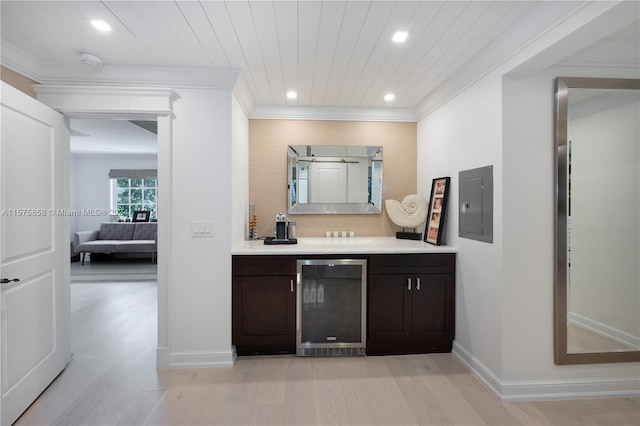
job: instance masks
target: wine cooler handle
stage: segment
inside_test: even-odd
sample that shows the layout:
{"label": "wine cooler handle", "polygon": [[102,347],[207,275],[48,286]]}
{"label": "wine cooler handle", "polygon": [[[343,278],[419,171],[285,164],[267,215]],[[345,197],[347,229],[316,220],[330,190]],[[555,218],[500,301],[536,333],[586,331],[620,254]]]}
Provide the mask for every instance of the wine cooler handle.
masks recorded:
{"label": "wine cooler handle", "polygon": [[420,288],[420,278],[418,277],[416,277],[416,288],[419,292]]}
{"label": "wine cooler handle", "polygon": [[407,290],[411,291],[411,288],[412,280],[409,276],[407,279]]}

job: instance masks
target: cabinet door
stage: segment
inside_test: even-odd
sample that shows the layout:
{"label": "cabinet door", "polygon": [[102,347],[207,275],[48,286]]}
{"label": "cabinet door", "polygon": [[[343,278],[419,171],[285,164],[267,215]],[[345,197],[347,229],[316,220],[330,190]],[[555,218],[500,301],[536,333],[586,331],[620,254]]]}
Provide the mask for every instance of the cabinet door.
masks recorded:
{"label": "cabinet door", "polygon": [[402,275],[382,275],[370,275],[369,290],[369,313],[367,353],[371,355],[396,354],[405,352],[410,345],[412,338],[411,292],[407,289],[407,277]]}
{"label": "cabinet door", "polygon": [[233,330],[233,342],[238,348],[238,352],[295,352],[295,288],[293,284],[294,276],[243,276],[233,278],[232,302]]}
{"label": "cabinet door", "polygon": [[[449,274],[435,274],[431,275],[419,275],[416,279],[412,292],[413,352],[435,352],[450,351],[454,333],[455,314],[453,308],[455,301],[453,279]],[[421,280],[418,286],[417,279]]]}

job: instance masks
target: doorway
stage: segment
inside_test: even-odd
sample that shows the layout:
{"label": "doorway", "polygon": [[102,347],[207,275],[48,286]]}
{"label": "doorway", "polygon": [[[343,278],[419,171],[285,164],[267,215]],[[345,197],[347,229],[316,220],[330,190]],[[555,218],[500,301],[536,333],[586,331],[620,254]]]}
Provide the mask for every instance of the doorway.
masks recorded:
{"label": "doorway", "polygon": [[66,120],[90,118],[139,120],[155,120],[157,124],[157,147],[158,179],[163,189],[158,200],[158,210],[162,213],[158,220],[157,233],[157,327],[158,331],[156,352],[158,369],[169,369],[169,335],[168,330],[169,316],[168,309],[172,263],[171,233],[172,213],[172,174],[173,104],[176,94],[172,89],[158,88],[82,86],[74,85],[63,86],[51,85],[39,85],[37,88],[38,100],[63,114]]}
{"label": "doorway", "polygon": [[[123,119],[95,118],[73,118],[69,120],[70,134],[70,229],[72,236],[70,278],[71,344],[75,359],[81,363],[93,354],[104,351],[105,341],[113,348],[111,358],[130,357],[130,335],[136,334],[136,352],[144,355],[140,362],[151,360],[157,346],[157,271],[158,265],[155,253],[86,253],[82,262],[75,246],[79,242],[76,234],[99,233],[103,224],[135,228],[139,223],[132,223],[134,212],[148,211],[149,222],[142,225],[157,226],[159,188],[157,176],[158,163],[157,122],[150,120],[138,121]],[[96,319],[104,316],[108,311],[108,323]],[[72,361],[68,369],[78,368]]]}
{"label": "doorway", "polygon": [[[127,229],[136,227],[131,223],[135,211],[147,211],[149,220],[156,223],[158,210],[157,147],[157,122],[153,120],[141,120],[86,118],[72,118],[70,122],[70,223],[72,247],[71,252],[71,282],[104,281],[136,281],[157,279],[157,265],[154,252],[129,252],[122,250],[80,254],[77,245],[86,238],[95,239],[95,234],[88,236],[86,233],[100,231],[102,223],[118,222],[114,226]],[[98,232],[97,239],[103,239]],[[120,226],[122,222],[130,224]],[[131,233],[133,239],[137,234]]]}

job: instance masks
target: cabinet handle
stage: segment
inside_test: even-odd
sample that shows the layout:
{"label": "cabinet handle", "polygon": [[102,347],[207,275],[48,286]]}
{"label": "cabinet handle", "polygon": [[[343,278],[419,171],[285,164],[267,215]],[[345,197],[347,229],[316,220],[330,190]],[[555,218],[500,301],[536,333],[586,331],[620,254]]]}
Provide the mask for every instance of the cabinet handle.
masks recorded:
{"label": "cabinet handle", "polygon": [[419,292],[420,288],[420,278],[418,277],[416,277],[416,288]]}
{"label": "cabinet handle", "polygon": [[411,291],[411,280],[412,282],[411,278],[407,278],[407,290]]}
{"label": "cabinet handle", "polygon": [[293,293],[294,291],[294,285],[293,280],[290,280],[290,292]]}

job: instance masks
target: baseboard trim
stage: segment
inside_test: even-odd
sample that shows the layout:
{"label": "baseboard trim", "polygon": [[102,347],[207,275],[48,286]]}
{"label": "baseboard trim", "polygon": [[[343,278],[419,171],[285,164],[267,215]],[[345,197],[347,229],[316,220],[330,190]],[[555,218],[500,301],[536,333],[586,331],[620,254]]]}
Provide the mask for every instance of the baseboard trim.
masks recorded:
{"label": "baseboard trim", "polygon": [[172,352],[167,348],[157,348],[157,369],[161,370],[172,369],[197,368],[232,367],[236,360],[236,356],[235,351],[209,352]]}
{"label": "baseboard trim", "polygon": [[163,347],[158,347],[156,350],[156,370],[165,370],[169,369],[169,364],[170,352],[169,348]]}
{"label": "baseboard trim", "polygon": [[480,362],[468,352],[454,341],[452,350],[452,354],[468,366],[472,371],[476,375],[498,396],[502,398],[502,383],[498,377],[488,368],[484,364]]}
{"label": "baseboard trim", "polygon": [[609,378],[587,379],[572,379],[529,381],[502,381],[488,368],[460,346],[454,342],[452,353],[464,363],[493,391],[505,402],[572,399],[619,397],[640,397],[640,378]]}

